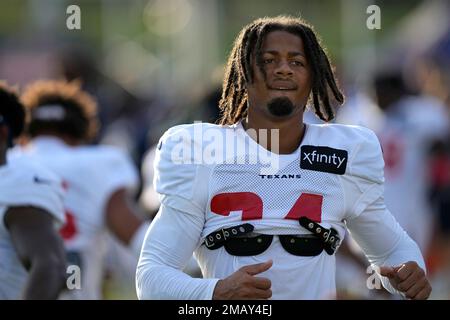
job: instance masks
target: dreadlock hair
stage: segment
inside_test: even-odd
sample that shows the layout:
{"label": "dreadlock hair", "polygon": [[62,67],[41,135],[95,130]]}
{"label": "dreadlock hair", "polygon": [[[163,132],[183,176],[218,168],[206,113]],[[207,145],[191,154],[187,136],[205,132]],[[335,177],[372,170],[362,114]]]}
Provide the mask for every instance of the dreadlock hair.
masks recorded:
{"label": "dreadlock hair", "polygon": [[22,132],[24,128],[25,124],[25,111],[23,106],[20,102],[16,90],[10,87],[4,82],[0,80],[0,125],[5,125],[9,127],[11,138],[15,138],[19,136]]}
{"label": "dreadlock hair", "polygon": [[70,82],[54,80],[41,80],[33,83],[26,88],[21,98],[25,107],[30,112],[30,121],[27,133],[32,137],[48,132],[52,133],[65,134],[71,137],[85,141],[89,141],[93,139],[98,132],[97,106],[93,97],[81,89],[81,84],[78,80]]}
{"label": "dreadlock hair", "polygon": [[221,99],[219,105],[222,115],[219,124],[234,124],[247,116],[247,95],[246,84],[253,82],[253,73],[251,60],[254,56],[256,60],[256,64],[265,76],[265,71],[263,67],[261,48],[266,35],[274,31],[285,31],[298,36],[302,39],[304,45],[306,58],[311,67],[312,75],[312,98],[310,95],[316,115],[321,119],[327,122],[332,120],[335,116],[330,99],[330,92],[340,106],[344,101],[344,97],[339,88],[328,57],[325,51],[311,26],[301,19],[285,16],[278,16],[271,18],[259,18],[243,28],[235,41],[226,66]]}

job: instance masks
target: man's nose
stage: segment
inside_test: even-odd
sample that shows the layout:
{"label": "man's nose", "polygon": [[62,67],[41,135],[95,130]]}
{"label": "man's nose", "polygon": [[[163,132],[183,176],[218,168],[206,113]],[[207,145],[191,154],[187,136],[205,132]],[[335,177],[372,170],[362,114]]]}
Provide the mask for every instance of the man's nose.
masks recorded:
{"label": "man's nose", "polygon": [[276,75],[285,76],[290,76],[294,73],[293,72],[290,65],[288,61],[280,61],[277,65],[275,72]]}

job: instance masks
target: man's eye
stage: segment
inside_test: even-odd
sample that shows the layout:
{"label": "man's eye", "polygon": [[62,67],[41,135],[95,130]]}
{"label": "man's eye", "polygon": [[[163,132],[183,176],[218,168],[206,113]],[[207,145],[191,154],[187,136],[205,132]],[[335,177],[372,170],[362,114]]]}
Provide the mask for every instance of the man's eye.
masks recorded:
{"label": "man's eye", "polygon": [[263,62],[265,64],[269,64],[275,61],[274,60],[273,58],[267,58],[269,59],[264,59]]}
{"label": "man's eye", "polygon": [[304,67],[306,65],[301,61],[293,60],[295,61],[293,61],[290,63],[296,66],[300,66]]}

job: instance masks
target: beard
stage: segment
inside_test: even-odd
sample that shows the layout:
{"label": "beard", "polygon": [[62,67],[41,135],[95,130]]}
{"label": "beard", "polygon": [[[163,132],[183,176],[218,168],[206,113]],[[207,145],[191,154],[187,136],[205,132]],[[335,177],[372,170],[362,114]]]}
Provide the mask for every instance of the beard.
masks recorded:
{"label": "beard", "polygon": [[288,116],[292,114],[295,108],[295,106],[292,102],[288,97],[278,97],[269,101],[267,105],[268,111],[274,116],[279,117],[283,117]]}

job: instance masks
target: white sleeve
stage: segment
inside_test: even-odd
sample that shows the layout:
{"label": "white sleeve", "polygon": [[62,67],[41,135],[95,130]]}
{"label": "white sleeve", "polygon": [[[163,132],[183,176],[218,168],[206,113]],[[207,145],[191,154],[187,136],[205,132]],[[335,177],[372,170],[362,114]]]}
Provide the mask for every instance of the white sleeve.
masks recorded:
{"label": "white sleeve", "polygon": [[429,97],[422,98],[413,98],[412,102],[409,106],[415,111],[409,113],[410,119],[410,124],[414,129],[415,134],[420,138],[422,143],[429,143],[434,139],[442,139],[446,138],[449,131],[449,120],[447,114],[446,106],[436,99]]}
{"label": "white sleeve", "polygon": [[150,212],[157,211],[160,205],[159,197],[153,185],[154,173],[154,166],[153,166],[156,154],[156,145],[147,152],[143,159],[141,169],[143,180],[143,186],[141,195],[140,200],[141,204]]}
{"label": "white sleeve", "polygon": [[86,159],[95,163],[95,166],[91,166],[92,174],[96,178],[95,181],[98,181],[95,188],[102,208],[106,208],[113,194],[119,190],[124,189],[133,194],[137,189],[139,181],[138,171],[130,157],[124,152],[116,147],[108,146],[98,146],[90,149],[89,148],[90,154]]}
{"label": "white sleeve", "polygon": [[103,159],[98,165],[97,170],[100,170],[104,178],[104,189],[103,191],[107,200],[111,194],[119,189],[124,188],[133,191],[138,187],[139,179],[137,169],[130,157],[119,149],[115,149],[111,147],[107,149],[105,148],[103,153],[98,153]]}
{"label": "white sleeve", "polygon": [[211,299],[218,279],[196,279],[182,272],[192,255],[193,251],[200,245],[201,235],[205,221],[205,210],[208,192],[207,187],[208,171],[199,163],[193,160],[195,143],[192,136],[186,126],[180,126],[169,129],[161,138],[157,148],[154,164],[155,169],[154,184],[161,201],[161,208],[152,223],[145,238],[138,265],[136,276],[137,293],[140,299]]}
{"label": "white sleeve", "polygon": [[377,137],[372,131],[366,128],[359,127],[355,127],[355,136],[356,144],[349,160],[349,173],[341,177],[345,198],[346,214],[347,218],[352,218],[356,217],[364,211],[370,203],[372,203],[384,193],[384,162],[382,154],[381,146]]}
{"label": "white sleeve", "polygon": [[[423,257],[417,245],[401,227],[386,207],[382,195],[375,202],[371,204],[357,217],[346,221],[350,233],[355,240],[363,250],[371,264],[378,266],[396,266],[409,261],[415,261],[425,272],[426,269]],[[390,293],[400,293],[391,286],[388,278],[381,277],[383,285]]]}
{"label": "white sleeve", "polygon": [[[6,207],[23,206],[29,206],[39,208],[44,210],[51,214],[55,220],[55,226],[59,228],[65,221],[63,204],[64,196],[61,179],[50,171],[38,165],[29,163],[23,159],[12,160],[10,165],[13,169],[13,174],[3,177],[5,186],[9,186],[4,189],[0,195],[0,204],[4,204]],[[0,224],[3,224],[3,217],[0,217]]]}
{"label": "white sleeve", "polygon": [[[193,278],[181,271],[185,267],[199,243],[200,237],[204,222],[200,215],[181,211],[163,204],[151,225],[146,235],[137,268],[136,279],[137,294],[139,299],[165,299],[198,300],[212,299],[213,293],[218,279],[201,279]],[[184,202],[181,198],[179,202]]]}
{"label": "white sleeve", "polygon": [[[208,183],[204,183],[209,180],[209,169],[203,165],[201,161],[194,156],[202,154],[201,145],[201,141],[195,141],[192,132],[192,126],[177,126],[168,130],[159,141],[154,162],[154,188],[159,195],[161,203],[165,204],[184,212],[196,212],[204,218],[208,196]],[[181,202],[177,201],[179,198]]]}

